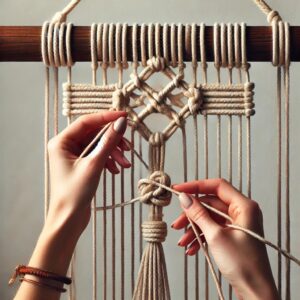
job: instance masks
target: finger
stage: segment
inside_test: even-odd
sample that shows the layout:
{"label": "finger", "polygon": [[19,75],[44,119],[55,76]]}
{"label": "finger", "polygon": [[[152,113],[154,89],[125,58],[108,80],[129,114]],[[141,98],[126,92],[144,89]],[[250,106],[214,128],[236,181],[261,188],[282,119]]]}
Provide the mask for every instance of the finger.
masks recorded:
{"label": "finger", "polygon": [[[189,227],[187,230],[182,236],[179,240],[178,242],[178,246],[185,247],[189,245],[189,244],[193,242],[196,237],[194,232],[192,228],[193,227]],[[201,231],[199,231],[199,234],[201,234]]]}
{"label": "finger", "polygon": [[120,171],[117,166],[115,162],[110,158],[108,158],[106,162],[105,168],[106,167],[112,174],[116,174],[120,173]]}
{"label": "finger", "polygon": [[180,216],[176,219],[175,220],[171,225],[172,228],[177,230],[185,228],[189,223],[189,222],[184,212],[180,214]]}
{"label": "finger", "polygon": [[233,203],[237,203],[246,202],[248,199],[224,179],[216,178],[218,179],[210,179],[194,181],[189,182],[181,184],[177,184],[173,185],[173,188],[178,191],[190,194],[212,194],[218,196],[225,204],[229,205]]}
{"label": "finger", "polygon": [[[191,256],[196,254],[199,250],[201,246],[200,245],[197,239],[193,241],[189,246],[186,251],[186,255],[187,255]],[[201,240],[203,244],[205,241],[204,237],[202,241],[202,237],[201,236]]]}
{"label": "finger", "polygon": [[128,151],[132,149],[131,143],[125,138],[123,137],[120,142],[118,146],[121,150],[126,151]]}
{"label": "finger", "polygon": [[[201,202],[203,202],[209,205],[226,214],[228,214],[228,206],[218,198],[214,196],[202,196],[204,197],[196,198]],[[171,225],[172,229],[179,230],[185,228],[189,223],[185,213],[181,213],[179,217],[176,219],[174,221]],[[213,212],[209,211],[209,213],[213,219],[215,221],[220,224],[224,225],[226,223],[226,219]]]}
{"label": "finger", "polygon": [[118,163],[121,167],[128,168],[132,165],[131,164],[123,154],[120,150],[116,149],[114,149],[111,153],[111,158]]}
{"label": "finger", "polygon": [[179,196],[180,203],[183,210],[186,214],[188,218],[196,224],[202,231],[207,239],[214,236],[217,232],[219,232],[222,227],[213,220],[209,213],[198,200],[182,192]]}
{"label": "finger", "polygon": [[[222,201],[217,197],[215,196],[207,195],[205,196],[204,196],[197,198],[200,202],[206,203],[208,205],[225,214],[228,215],[228,209],[229,207]],[[209,213],[215,222],[219,223],[224,225],[226,223],[226,219],[216,213],[212,211],[209,211]]]}
{"label": "finger", "polygon": [[93,150],[87,157],[83,158],[83,160],[95,160],[95,164],[99,169],[103,169],[104,165],[105,165],[108,158],[114,150],[119,143],[125,131],[127,126],[127,122],[125,117],[121,117],[115,121],[104,134],[100,140],[97,145]]}
{"label": "finger", "polygon": [[80,117],[57,136],[61,139],[68,140],[75,142],[81,142],[83,138],[85,138],[87,134],[93,132],[97,132],[106,124],[114,121],[121,117],[126,117],[128,113],[121,111],[109,111],[104,113],[103,112],[94,114],[91,114]]}

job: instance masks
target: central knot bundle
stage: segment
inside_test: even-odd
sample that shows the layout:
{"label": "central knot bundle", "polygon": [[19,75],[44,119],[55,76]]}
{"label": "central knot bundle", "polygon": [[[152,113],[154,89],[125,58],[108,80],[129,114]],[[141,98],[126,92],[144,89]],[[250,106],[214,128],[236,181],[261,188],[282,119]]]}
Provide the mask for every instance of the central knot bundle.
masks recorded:
{"label": "central knot bundle", "polygon": [[[143,179],[139,181],[138,186],[139,192],[140,190],[141,197],[140,201],[147,204],[151,204],[151,203],[158,206],[165,206],[169,205],[170,201],[171,201],[172,193],[161,187],[155,185],[145,179]],[[170,186],[171,185],[171,181],[169,176],[165,173],[161,171],[155,171],[150,175],[149,180],[157,182],[166,186]]]}
{"label": "central knot bundle", "polygon": [[[133,300],[148,300],[153,299],[166,300],[170,300],[170,295],[167,272],[164,253],[162,244],[165,240],[167,235],[167,225],[163,220],[163,207],[169,205],[173,193],[162,187],[165,186],[170,187],[171,183],[170,177],[164,172],[165,148],[165,135],[161,132],[153,132],[149,137],[149,170],[152,172],[148,179],[141,179],[138,184],[138,188],[140,192],[140,201],[149,205],[149,211],[148,220],[144,221],[141,227],[144,240],[147,241],[143,253],[138,276],[133,296]],[[163,68],[163,60],[153,59],[148,63],[152,62],[152,67],[158,68]]]}

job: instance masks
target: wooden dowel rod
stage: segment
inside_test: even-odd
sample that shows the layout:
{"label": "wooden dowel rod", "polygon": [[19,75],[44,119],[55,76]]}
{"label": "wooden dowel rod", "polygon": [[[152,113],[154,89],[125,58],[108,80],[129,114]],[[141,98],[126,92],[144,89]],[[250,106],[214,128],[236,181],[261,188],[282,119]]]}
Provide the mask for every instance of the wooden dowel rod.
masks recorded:
{"label": "wooden dowel rod", "polygon": [[[21,62],[28,62],[41,61],[41,44],[40,40],[41,30],[41,26],[0,26],[0,62],[14,61]],[[271,28],[266,26],[249,26],[247,29],[247,53],[249,61],[266,62],[270,62],[272,55],[272,35]],[[90,52],[90,27],[86,26],[74,26],[72,33],[72,53],[74,61],[91,61]],[[291,40],[291,61],[300,61],[300,26],[291,26],[290,30]],[[206,30],[206,48],[208,61],[213,61],[213,27],[207,25]],[[131,40],[131,31],[132,27],[128,26],[128,43],[127,47],[128,61],[132,61]],[[184,61],[190,61],[192,56],[184,50]],[[198,57],[200,56],[198,52]]]}

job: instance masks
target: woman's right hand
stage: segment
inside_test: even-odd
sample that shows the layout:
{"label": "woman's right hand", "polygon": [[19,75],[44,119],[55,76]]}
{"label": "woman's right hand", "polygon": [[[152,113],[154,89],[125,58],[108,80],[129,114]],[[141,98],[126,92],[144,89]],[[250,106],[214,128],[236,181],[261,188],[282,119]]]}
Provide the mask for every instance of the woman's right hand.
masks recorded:
{"label": "woman's right hand", "polygon": [[[263,236],[263,221],[261,211],[257,203],[243,195],[224,179],[208,179],[206,180],[196,181],[179,184],[173,186],[174,189],[181,192],[180,197],[181,206],[184,212],[176,219],[172,225],[173,229],[183,229],[189,224],[188,217],[199,227],[203,242],[207,243],[210,251],[219,269],[232,286],[236,294],[239,299],[262,299],[266,300],[270,299],[274,300],[279,298],[273,277],[265,245],[252,237],[243,232],[225,227],[226,220],[212,212],[210,212],[200,203],[203,202],[227,214],[233,219],[233,223],[256,232]],[[178,242],[179,246],[187,247],[187,255],[194,255],[200,247],[191,226]],[[197,198],[187,194],[203,194],[204,196]]]}

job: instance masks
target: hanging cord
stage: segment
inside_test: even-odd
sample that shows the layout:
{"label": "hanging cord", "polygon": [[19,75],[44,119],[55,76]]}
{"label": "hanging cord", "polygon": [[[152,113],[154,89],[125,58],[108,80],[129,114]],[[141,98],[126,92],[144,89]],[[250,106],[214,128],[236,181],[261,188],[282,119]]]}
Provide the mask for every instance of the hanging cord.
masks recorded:
{"label": "hanging cord", "polygon": [[[45,22],[43,25],[41,37],[41,49],[43,61],[46,67],[45,96],[45,123],[44,136],[45,158],[44,164],[45,166],[45,217],[46,217],[49,205],[49,163],[47,147],[49,136],[49,115],[50,93],[49,91],[50,87],[50,80],[49,71],[50,67],[53,68],[54,76],[54,115],[53,122],[54,134],[58,134],[58,67],[64,66],[68,66],[68,82],[71,83],[71,68],[73,64],[71,49],[71,35],[72,23],[67,24],[63,23]],[[71,264],[71,275],[73,279],[69,291],[69,299],[75,299],[76,290],[75,292],[74,261],[74,253]],[[70,124],[71,120],[68,116],[68,124]]]}
{"label": "hanging cord", "polygon": [[[197,34],[196,30],[197,28],[195,23],[193,23],[191,27],[191,29],[190,50],[192,59],[193,77],[192,83],[191,87],[195,89],[197,86],[197,73],[198,69],[197,56]],[[195,164],[195,171],[194,176],[195,180],[199,180],[199,145],[198,130],[197,109],[193,110],[193,107],[189,107],[193,117],[194,141]],[[197,251],[195,258],[195,298],[198,299],[199,297],[199,254]],[[196,108],[199,109],[199,107]]]}
{"label": "hanging cord", "polygon": [[273,19],[281,20],[281,18],[277,11],[272,10],[272,8],[263,0],[253,0],[253,1],[256,5],[267,17],[267,21],[271,24]]}
{"label": "hanging cord", "polygon": [[[96,300],[98,292],[97,291],[97,256],[97,215],[95,210],[96,204],[96,193],[93,197],[92,204],[92,234],[93,268],[93,281],[92,285],[93,291],[93,300]],[[91,26],[90,39],[90,44],[91,58],[92,64],[91,62],[92,74],[92,81],[93,85],[97,85],[97,75],[96,77],[98,67],[97,52],[97,33],[98,27],[94,22]]]}
{"label": "hanging cord", "polygon": [[79,3],[82,0],[71,0],[67,5],[67,6],[60,11],[56,12],[51,21],[54,23],[59,23],[66,22],[68,16],[74,9]]}
{"label": "hanging cord", "polygon": [[[290,236],[290,176],[289,172],[290,166],[289,148],[290,144],[290,137],[289,126],[290,122],[289,117],[290,80],[290,33],[289,24],[281,21],[281,18],[275,13],[269,12],[268,19],[272,26],[272,63],[277,69],[277,106],[278,142],[277,165],[277,231],[277,244],[280,248],[282,244],[281,230],[282,228],[282,215],[281,211],[282,207],[281,199],[282,193],[281,187],[282,183],[282,177],[281,173],[282,169],[282,112],[281,108],[282,102],[282,95],[281,86],[283,81],[284,90],[285,106],[284,112],[285,114],[285,156],[284,160],[285,170],[285,220],[286,218],[285,229],[286,239],[285,243],[286,251],[289,252],[291,247]],[[291,271],[290,268],[290,261],[286,258],[285,283],[285,299],[287,300],[291,299],[290,280]],[[282,292],[282,263],[281,258],[278,254],[278,289],[281,297]]]}

